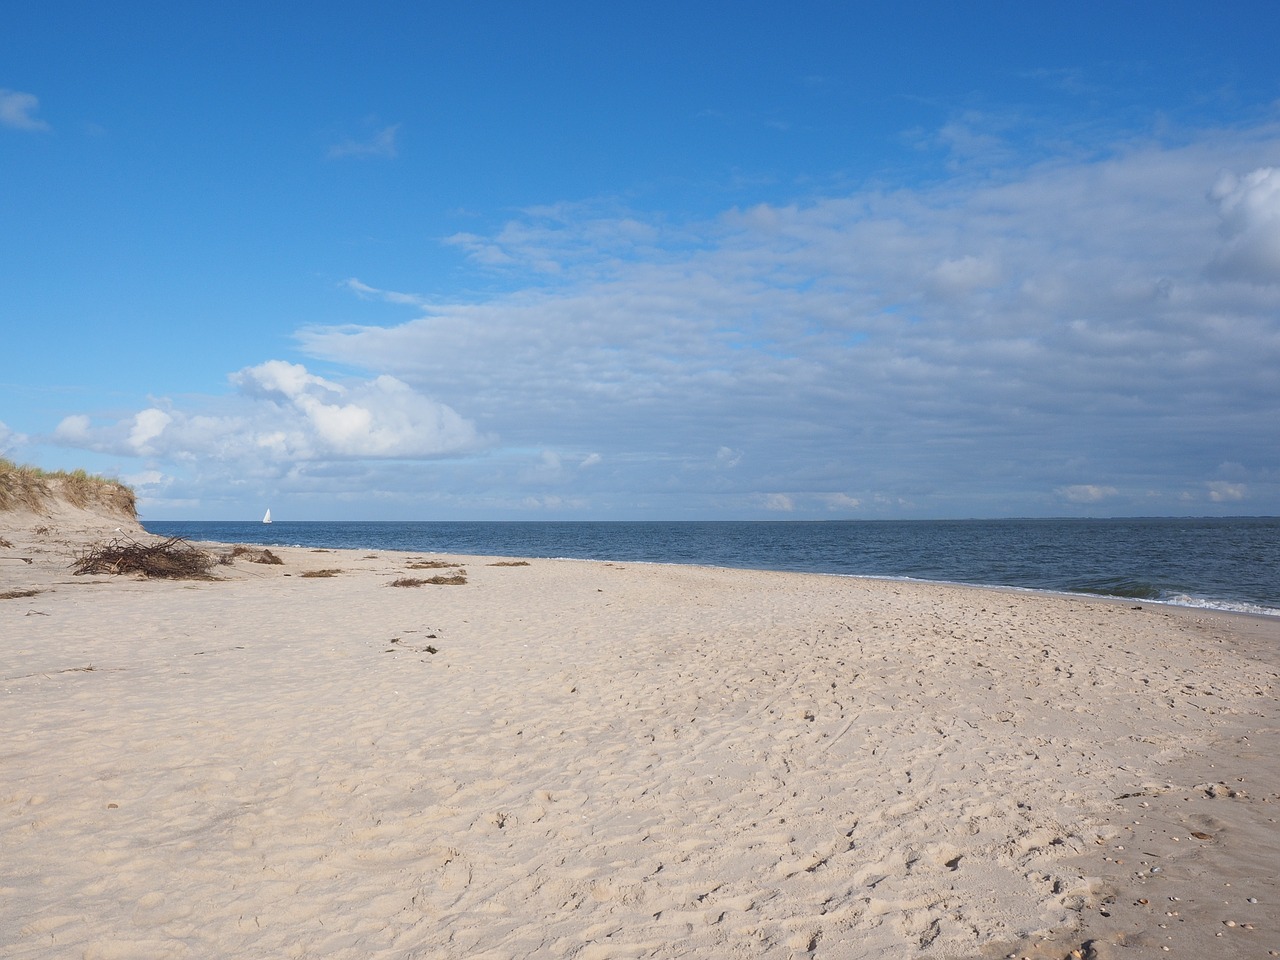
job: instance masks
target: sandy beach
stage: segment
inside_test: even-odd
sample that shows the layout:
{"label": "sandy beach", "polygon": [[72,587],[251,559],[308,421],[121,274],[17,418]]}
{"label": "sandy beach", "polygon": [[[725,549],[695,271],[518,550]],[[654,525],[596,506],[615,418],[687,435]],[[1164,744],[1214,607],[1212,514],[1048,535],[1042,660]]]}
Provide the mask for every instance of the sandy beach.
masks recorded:
{"label": "sandy beach", "polygon": [[[0,958],[82,958],[951,957],[1263,957],[1280,955],[1280,707],[1280,620],[1010,591],[713,568],[273,548],[280,565],[238,557],[203,581],[72,574],[69,563],[84,544],[137,526],[66,508],[46,515],[0,514],[0,884]],[[392,585],[439,575],[465,583]]]}

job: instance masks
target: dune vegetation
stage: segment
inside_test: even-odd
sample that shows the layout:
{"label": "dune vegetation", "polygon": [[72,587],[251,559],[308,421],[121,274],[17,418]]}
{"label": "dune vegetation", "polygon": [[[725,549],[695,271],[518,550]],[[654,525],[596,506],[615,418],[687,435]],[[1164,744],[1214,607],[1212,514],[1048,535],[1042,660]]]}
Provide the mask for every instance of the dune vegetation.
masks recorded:
{"label": "dune vegetation", "polygon": [[100,511],[130,519],[136,519],[136,495],[130,487],[117,480],[90,474],[83,470],[68,471],[47,471],[37,467],[18,464],[0,457],[0,511],[25,510],[38,513],[47,511],[58,500],[77,508]]}

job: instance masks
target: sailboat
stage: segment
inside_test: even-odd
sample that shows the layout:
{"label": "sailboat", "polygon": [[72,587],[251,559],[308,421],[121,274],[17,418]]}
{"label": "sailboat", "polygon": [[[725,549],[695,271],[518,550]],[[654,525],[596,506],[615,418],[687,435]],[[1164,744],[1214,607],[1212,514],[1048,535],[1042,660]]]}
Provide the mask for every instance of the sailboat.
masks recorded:
{"label": "sailboat", "polygon": [[270,509],[268,508],[266,511],[262,520],[262,523],[266,524],[270,524],[272,522]]}

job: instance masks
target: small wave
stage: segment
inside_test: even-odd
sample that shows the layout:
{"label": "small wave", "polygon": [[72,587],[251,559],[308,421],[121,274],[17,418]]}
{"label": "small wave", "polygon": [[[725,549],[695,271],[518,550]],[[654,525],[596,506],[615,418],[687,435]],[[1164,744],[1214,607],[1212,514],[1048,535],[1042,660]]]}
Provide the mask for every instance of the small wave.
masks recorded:
{"label": "small wave", "polygon": [[1257,616],[1280,617],[1280,609],[1243,601],[1234,601],[1211,598],[1195,597],[1184,594],[1173,594],[1162,597],[1155,598],[1155,602],[1171,605],[1226,612],[1247,614]]}
{"label": "small wave", "polygon": [[1066,588],[1069,592],[1102,596],[1159,601],[1165,598],[1165,592],[1153,583],[1130,578],[1118,577],[1067,583]]}

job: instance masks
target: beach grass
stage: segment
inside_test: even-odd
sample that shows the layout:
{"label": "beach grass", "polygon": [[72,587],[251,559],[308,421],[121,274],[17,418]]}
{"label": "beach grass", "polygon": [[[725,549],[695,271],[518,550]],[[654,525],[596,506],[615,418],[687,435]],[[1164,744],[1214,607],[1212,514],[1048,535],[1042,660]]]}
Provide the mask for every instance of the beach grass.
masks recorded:
{"label": "beach grass", "polygon": [[129,486],[117,480],[88,473],[82,469],[71,471],[49,471],[30,465],[22,465],[0,457],[0,511],[23,509],[35,512],[45,511],[53,500],[60,499],[78,508],[100,507],[114,515],[136,519],[136,494]]}

